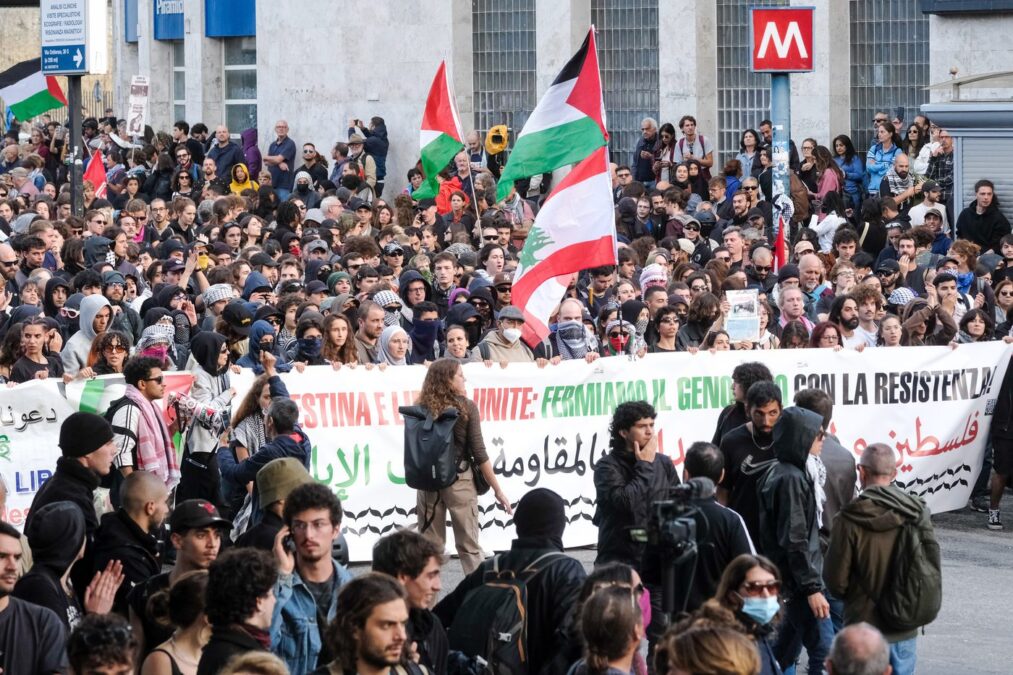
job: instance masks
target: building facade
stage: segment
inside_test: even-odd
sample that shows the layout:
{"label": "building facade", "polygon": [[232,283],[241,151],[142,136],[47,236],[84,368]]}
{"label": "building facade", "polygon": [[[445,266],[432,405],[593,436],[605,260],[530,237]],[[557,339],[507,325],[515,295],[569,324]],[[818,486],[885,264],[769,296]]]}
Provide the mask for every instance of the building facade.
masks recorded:
{"label": "building facade", "polygon": [[[748,5],[790,5],[786,0],[583,0],[378,0],[360,8],[321,0],[114,0],[113,54],[118,110],[125,107],[130,76],[143,73],[152,79],[150,122],[155,129],[168,128],[177,118],[213,126],[224,121],[234,135],[251,126],[259,127],[262,150],[272,139],[275,120],[285,118],[297,143],[313,142],[326,157],[334,142],[346,139],[348,119],[379,115],[386,120],[391,142],[387,185],[400,190],[417,158],[419,124],[429,83],[441,59],[450,65],[462,124],[482,131],[504,122],[516,134],[555,75],[579,46],[590,24],[596,24],[613,160],[628,163],[644,116],[675,123],[684,113],[696,116],[699,130],[715,144],[719,162],[737,153],[740,131],[769,116],[769,78],[749,72]],[[860,152],[869,146],[873,113],[901,106],[910,120],[931,96],[927,86],[947,77],[951,67],[972,69],[1006,59],[1001,37],[1013,27],[1013,14],[968,15],[970,0],[816,0],[796,3],[815,6],[815,72],[792,75],[792,135],[797,141],[810,136],[824,143],[838,133],[851,134]],[[986,60],[977,50],[989,50]]]}

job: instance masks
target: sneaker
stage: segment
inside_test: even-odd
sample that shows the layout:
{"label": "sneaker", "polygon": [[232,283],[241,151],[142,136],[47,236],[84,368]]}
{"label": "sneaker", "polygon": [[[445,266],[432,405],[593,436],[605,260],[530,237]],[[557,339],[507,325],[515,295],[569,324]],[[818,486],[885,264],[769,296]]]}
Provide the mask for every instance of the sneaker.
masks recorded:
{"label": "sneaker", "polygon": [[1000,511],[997,509],[988,509],[988,515],[987,528],[991,530],[1003,530],[1004,528],[1000,518]]}
{"label": "sneaker", "polygon": [[987,513],[989,509],[989,498],[985,496],[979,496],[975,497],[972,497],[969,503],[969,508],[973,511],[981,513]]}

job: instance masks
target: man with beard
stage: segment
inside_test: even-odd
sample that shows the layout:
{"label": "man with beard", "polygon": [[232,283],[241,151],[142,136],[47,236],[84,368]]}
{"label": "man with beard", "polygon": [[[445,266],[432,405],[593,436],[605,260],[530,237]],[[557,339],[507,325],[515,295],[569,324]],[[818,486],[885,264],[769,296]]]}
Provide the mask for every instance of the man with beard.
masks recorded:
{"label": "man with beard", "polygon": [[898,205],[899,213],[903,215],[908,213],[911,205],[911,201],[918,189],[909,170],[909,157],[901,152],[894,159],[893,164],[881,181],[880,190],[880,197],[892,197]]}
{"label": "man with beard", "polygon": [[19,295],[19,287],[15,280],[18,270],[18,258],[13,248],[8,243],[0,243],[0,275],[5,282],[5,288],[0,297],[0,311],[5,311],[20,304]]}
{"label": "man with beard", "polygon": [[313,671],[312,675],[325,675],[336,672],[355,673],[379,673],[394,672],[395,665],[408,675],[414,675],[423,672],[412,660],[405,658],[408,648],[406,628],[409,618],[408,596],[404,588],[393,578],[383,573],[373,572],[361,576],[348,583],[337,597],[337,610],[335,619],[327,631],[329,646],[335,657],[333,662]]}
{"label": "man with beard", "polygon": [[355,344],[357,352],[357,363],[362,364],[374,364],[379,362],[379,353],[378,340],[385,327],[384,323],[385,309],[371,300],[363,301],[358,311],[358,320],[359,328],[355,335]]}
{"label": "man with beard", "polygon": [[860,336],[867,347],[874,347],[878,344],[879,332],[879,326],[876,319],[883,306],[883,294],[865,283],[857,287],[851,295],[857,304],[859,324],[855,331],[856,336]]}
{"label": "man with beard", "polygon": [[[320,657],[324,642],[321,632],[336,616],[337,604],[334,600],[342,587],[352,579],[352,575],[331,556],[333,542],[339,537],[342,514],[341,502],[328,486],[313,481],[296,487],[286,498],[283,513],[284,526],[276,537],[274,551],[280,568],[276,590],[277,604],[270,630],[272,650],[282,658],[293,673],[308,673],[319,661],[328,661],[330,656]],[[294,553],[286,547],[286,541],[294,545]]]}
{"label": "man with beard", "polygon": [[750,258],[752,264],[745,269],[748,283],[758,285],[761,292],[767,295],[771,294],[777,282],[776,276],[772,274],[773,268],[773,255],[771,249],[764,244],[758,244],[753,247]]}
{"label": "man with beard", "polygon": [[561,302],[556,323],[556,330],[551,333],[548,339],[552,346],[552,353],[559,356],[552,361],[582,359],[589,363],[600,357],[597,351],[597,343],[593,336],[589,334],[583,323],[584,308],[581,302],[575,298],[566,298]]}
{"label": "man with beard", "polygon": [[774,426],[781,415],[782,405],[782,394],[778,386],[771,381],[760,380],[752,384],[746,393],[746,411],[749,421],[724,435],[720,443],[720,449],[725,459],[725,469],[724,476],[718,487],[718,500],[741,515],[752,541],[760,542],[759,519],[758,486],[766,470],[776,461],[772,450]]}
{"label": "man with beard", "polygon": [[220,516],[216,507],[209,502],[197,499],[178,502],[169,519],[170,541],[176,552],[175,564],[170,571],[160,573],[134,586],[128,593],[127,600],[130,621],[134,634],[138,639],[142,656],[146,656],[150,651],[172,636],[172,628],[156,621],[148,612],[148,600],[158,592],[168,589],[183,575],[196,570],[207,570],[218,557],[224,532],[231,528],[231,523]]}
{"label": "man with beard", "polygon": [[834,298],[827,320],[840,327],[842,345],[847,348],[854,348],[865,343],[865,337],[856,332],[860,322],[858,307],[856,300],[850,295],[841,295]]}
{"label": "man with beard", "polygon": [[124,582],[117,591],[113,609],[124,616],[128,613],[127,596],[132,587],[159,573],[161,567],[157,540],[155,534],[162,525],[168,513],[168,489],[163,481],[153,474],[143,471],[134,471],[124,480],[120,491],[122,506],[117,510],[103,515],[95,535],[95,550],[93,567],[96,572],[103,570],[108,563],[118,559],[123,565]]}
{"label": "man with beard", "polygon": [[65,648],[66,632],[60,620],[52,610],[15,598],[11,594],[18,579],[22,556],[22,546],[19,532],[10,524],[0,521],[0,660],[5,673],[62,673],[66,671],[67,661]]}

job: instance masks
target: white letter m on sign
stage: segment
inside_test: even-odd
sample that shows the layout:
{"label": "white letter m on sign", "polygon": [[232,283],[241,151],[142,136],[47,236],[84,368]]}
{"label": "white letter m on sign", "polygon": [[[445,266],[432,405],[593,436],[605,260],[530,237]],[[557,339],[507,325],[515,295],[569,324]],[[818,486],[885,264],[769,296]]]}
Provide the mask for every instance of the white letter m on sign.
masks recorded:
{"label": "white letter m on sign", "polygon": [[808,58],[808,53],[803,41],[798,23],[794,21],[790,22],[783,40],[777,29],[775,22],[769,21],[766,26],[756,58],[765,58],[768,46],[772,40],[778,57],[784,60],[788,55],[791,44],[795,42],[800,57],[804,59]]}

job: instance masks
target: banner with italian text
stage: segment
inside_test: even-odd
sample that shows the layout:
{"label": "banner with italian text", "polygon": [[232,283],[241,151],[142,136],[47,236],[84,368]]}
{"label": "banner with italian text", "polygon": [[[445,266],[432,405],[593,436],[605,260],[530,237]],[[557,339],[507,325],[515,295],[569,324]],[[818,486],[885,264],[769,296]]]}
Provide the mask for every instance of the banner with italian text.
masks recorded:
{"label": "banner with italian text", "polygon": [[[788,406],[798,390],[815,386],[831,394],[835,405],[831,432],[858,457],[867,443],[884,442],[896,449],[899,485],[925,499],[934,513],[964,507],[979,472],[995,402],[1013,347],[1002,342],[945,347],[885,348],[855,352],[818,349],[651,355],[635,362],[623,357],[565,363],[540,369],[531,364],[486,367],[479,363],[465,365],[468,392],[481,411],[483,436],[498,479],[513,503],[535,486],[551,488],[565,499],[569,523],[563,541],[569,547],[596,544],[594,466],[608,450],[608,425],[616,404],[643,399],[655,405],[660,451],[680,466],[686,449],[695,441],[711,439],[720,409],[732,402],[731,371],[737,363],[761,359],[771,370]],[[301,411],[301,424],[313,443],[311,473],[341,496],[345,512],[343,527],[353,561],[369,560],[374,540],[398,527],[415,525],[415,493],[403,481],[403,428],[397,407],[414,403],[426,372],[423,366],[378,369],[313,367],[281,376]],[[495,505],[491,493],[479,499],[482,545],[487,551],[507,549],[514,534],[511,518]],[[233,377],[238,402],[253,381],[251,373]]]}

